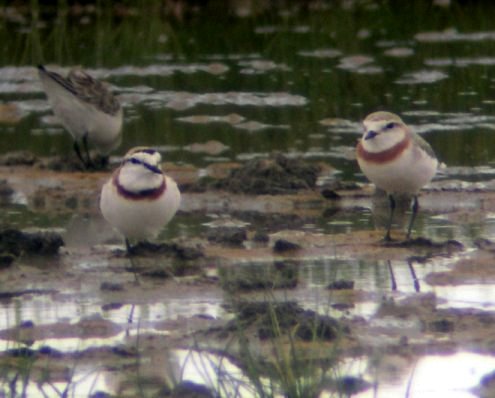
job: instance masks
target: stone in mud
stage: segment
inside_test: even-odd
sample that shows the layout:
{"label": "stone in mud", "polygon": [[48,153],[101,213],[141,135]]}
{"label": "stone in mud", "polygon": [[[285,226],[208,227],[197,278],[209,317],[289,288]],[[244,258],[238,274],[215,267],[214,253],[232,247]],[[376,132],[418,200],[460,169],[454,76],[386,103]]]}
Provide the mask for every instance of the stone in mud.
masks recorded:
{"label": "stone in mud", "polygon": [[52,294],[57,293],[57,291],[53,289],[23,289],[25,290],[7,291],[0,291],[0,300],[9,300],[16,297],[20,297],[24,295],[39,295]]}
{"label": "stone in mud", "polygon": [[270,213],[253,211],[234,211],[231,216],[244,222],[257,226],[257,230],[256,234],[267,234],[271,232],[276,232],[282,230],[292,230],[303,229],[306,224],[315,224],[319,221],[316,217],[304,216],[297,214]]}
{"label": "stone in mud", "polygon": [[343,181],[336,179],[330,181],[326,183],[320,187],[320,192],[323,197],[329,200],[341,200],[341,195],[337,192],[342,191],[347,191],[358,190],[362,188],[357,184],[355,182]]}
{"label": "stone in mud", "polygon": [[416,237],[418,238],[404,240],[402,241],[397,240],[387,241],[383,242],[384,246],[390,247],[411,248],[423,248],[442,249],[446,249],[449,251],[459,251],[464,249],[464,246],[459,241],[453,240],[449,240],[438,242],[433,241],[429,239],[422,237]]}
{"label": "stone in mud", "polygon": [[38,353],[41,355],[45,356],[49,356],[50,358],[59,359],[63,358],[64,354],[60,351],[52,347],[45,345],[44,345],[39,348]]}
{"label": "stone in mud", "polygon": [[229,147],[222,143],[218,141],[214,140],[210,140],[203,143],[194,143],[184,146],[183,149],[188,151],[192,153],[202,153],[207,154],[213,156],[217,156],[229,149]]}
{"label": "stone in mud", "polygon": [[174,388],[170,394],[165,396],[172,398],[215,398],[216,396],[209,388],[204,385],[198,384],[191,381],[186,380],[181,382]]}
{"label": "stone in mud", "polygon": [[296,250],[301,249],[301,246],[296,243],[283,239],[277,239],[274,244],[273,251],[277,253],[283,253]]}
{"label": "stone in mud", "polygon": [[491,252],[495,252],[495,242],[485,238],[479,238],[474,241],[474,245],[480,249],[481,250],[489,251]]}
{"label": "stone in mud", "polygon": [[195,260],[204,257],[204,252],[199,248],[190,247],[186,246],[182,246],[175,244],[173,244],[175,252],[177,258],[181,260]]}
{"label": "stone in mud", "polygon": [[125,268],[127,272],[132,272],[136,275],[138,274],[145,277],[165,279],[184,276],[199,275],[201,270],[200,266],[194,262],[174,261],[168,258],[166,262],[162,260],[158,262],[155,261],[142,264],[138,266],[135,265]]}
{"label": "stone in mud", "polygon": [[59,234],[54,232],[42,232],[28,233],[12,229],[8,229],[0,232],[0,252],[3,255],[8,255],[19,256],[23,253],[33,255],[52,255],[57,254],[60,247],[64,245],[63,240]]}
{"label": "stone in mud", "polygon": [[115,292],[116,291],[122,291],[124,290],[124,286],[122,283],[106,282],[102,282],[100,285],[100,290],[105,291]]}
{"label": "stone in mud", "polygon": [[203,177],[196,181],[178,182],[178,185],[181,193],[203,193],[209,190],[217,181],[210,177]]}
{"label": "stone in mud", "polygon": [[428,331],[436,332],[441,333],[448,333],[453,332],[455,328],[455,324],[453,321],[443,318],[441,319],[435,320],[428,323],[427,326]]}
{"label": "stone in mud", "polygon": [[144,256],[156,254],[174,254],[174,251],[171,245],[163,243],[154,243],[146,241],[142,241],[132,246],[131,253],[134,256]]}
{"label": "stone in mud", "polygon": [[327,188],[321,190],[321,193],[324,198],[330,200],[337,200],[341,199],[341,197],[335,190]]}
{"label": "stone in mud", "polygon": [[241,246],[247,238],[247,234],[245,229],[236,227],[221,227],[217,228],[214,228],[208,231],[206,236],[209,242],[228,245],[235,246]]}
{"label": "stone in mud", "polygon": [[479,385],[475,388],[473,392],[478,396],[482,398],[489,398],[495,396],[495,371],[485,374],[481,379]]}
{"label": "stone in mud", "polygon": [[204,257],[204,252],[199,248],[184,246],[175,243],[171,244],[163,243],[140,242],[133,246],[131,252],[131,257],[145,257],[138,260],[138,264],[133,264],[125,270],[136,273],[144,276],[156,278],[167,278],[198,274],[201,270],[201,264],[197,261],[193,261]]}
{"label": "stone in mud", "polygon": [[120,303],[113,302],[106,304],[105,304],[101,306],[101,309],[104,311],[112,311],[121,309],[124,305],[124,303]]}
{"label": "stone in mud", "polygon": [[19,328],[25,328],[23,329],[33,328],[35,326],[33,321],[29,320],[27,320],[20,323]]}
{"label": "stone in mud", "polygon": [[342,311],[342,312],[351,310],[351,309],[355,308],[355,305],[351,303],[337,302],[337,303],[330,304],[332,308],[338,311]]}
{"label": "stone in mud", "polygon": [[327,285],[326,289],[331,290],[338,290],[353,289],[354,287],[354,281],[350,280],[336,280]]}
{"label": "stone in mud", "polygon": [[256,159],[249,161],[242,167],[232,170],[227,178],[217,181],[213,183],[214,188],[225,190],[235,193],[254,194],[267,194],[274,195],[291,193],[298,190],[315,188],[317,179],[321,169],[319,166],[307,163],[300,159],[289,158],[282,154],[275,154],[267,159]]}
{"label": "stone in mud", "polygon": [[110,394],[103,391],[97,391],[93,393],[88,397],[91,398],[113,398],[114,396]]}
{"label": "stone in mud", "polygon": [[269,241],[269,235],[265,232],[261,231],[257,231],[254,235],[252,239],[254,242],[262,244],[267,244]]}
{"label": "stone in mud", "polygon": [[1,181],[0,179],[0,202],[3,203],[8,203],[12,194],[14,193],[14,191],[9,184],[6,179],[2,179]]}
{"label": "stone in mud", "polygon": [[139,355],[138,350],[134,347],[128,347],[124,345],[121,345],[123,344],[111,347],[111,352],[115,355],[121,357],[136,357]]}
{"label": "stone in mud", "polygon": [[237,290],[252,290],[275,289],[288,289],[295,288],[298,283],[298,267],[296,263],[284,261],[276,262],[271,266],[255,264],[221,268],[219,271],[222,288],[234,294]]}
{"label": "stone in mud", "polygon": [[175,243],[171,244],[163,243],[153,243],[144,241],[146,242],[140,242],[132,247],[132,255],[139,256],[167,255],[169,255],[181,260],[195,260],[199,258],[204,257],[203,251],[199,248],[184,246]]}
{"label": "stone in mud", "polygon": [[0,165],[7,166],[23,166],[21,165],[31,166],[37,162],[38,158],[32,153],[28,151],[21,150],[19,151],[12,151],[0,156]]}
{"label": "stone in mud", "polygon": [[361,378],[353,376],[343,376],[345,377],[338,378],[335,382],[335,388],[339,393],[339,395],[347,396],[349,397],[364,391],[370,388],[372,384]]}
{"label": "stone in mud", "polygon": [[27,347],[22,347],[18,348],[15,348],[6,350],[4,353],[5,356],[9,356],[15,358],[33,358],[37,355],[37,351],[29,348]]}
{"label": "stone in mud", "polygon": [[20,108],[18,104],[10,102],[11,103],[0,103],[0,123],[5,124],[16,124],[20,122],[23,116],[23,113]]}
{"label": "stone in mud", "polygon": [[13,262],[15,260],[16,256],[10,253],[0,253],[0,269],[4,269],[9,267]]}
{"label": "stone in mud", "polygon": [[74,156],[56,156],[42,159],[40,163],[40,167],[46,169],[56,171],[65,172],[84,171],[84,167],[79,160]]}
{"label": "stone in mud", "polygon": [[258,336],[261,339],[274,338],[278,337],[277,331],[286,332],[293,332],[295,337],[305,341],[322,340],[330,341],[336,338],[340,334],[349,332],[348,328],[343,327],[334,319],[328,316],[320,315],[311,310],[305,310],[296,303],[288,301],[283,303],[269,302],[244,302],[238,303],[235,309],[238,315],[237,319],[228,323],[231,328],[237,328],[239,321],[241,328],[254,324],[256,325]]}
{"label": "stone in mud", "polygon": [[91,157],[93,165],[90,169],[86,169],[82,164],[80,160],[76,156],[72,154],[68,155],[57,156],[46,158],[40,160],[40,167],[46,169],[55,171],[68,172],[78,172],[85,171],[83,172],[94,171],[108,171],[112,169],[109,164],[107,157],[102,156],[98,154],[91,154]]}
{"label": "stone in mud", "polygon": [[17,348],[9,349],[3,352],[4,356],[15,358],[21,358],[25,359],[32,358],[30,359],[38,358],[41,356],[48,357],[52,360],[55,359],[59,359],[63,357],[63,354],[59,351],[48,346],[41,346],[38,350],[27,347],[21,347]]}

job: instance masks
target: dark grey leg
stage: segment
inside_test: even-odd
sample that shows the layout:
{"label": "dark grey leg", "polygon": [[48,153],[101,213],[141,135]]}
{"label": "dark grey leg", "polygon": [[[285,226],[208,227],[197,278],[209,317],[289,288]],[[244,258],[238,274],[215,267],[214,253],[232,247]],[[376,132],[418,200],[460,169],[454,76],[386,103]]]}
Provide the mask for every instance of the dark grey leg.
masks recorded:
{"label": "dark grey leg", "polygon": [[107,155],[103,156],[102,155],[100,159],[99,166],[102,170],[103,169],[107,168],[109,164],[109,156]]}
{"label": "dark grey leg", "polygon": [[392,291],[396,291],[397,289],[397,285],[394,272],[390,260],[387,260],[387,265],[388,267],[391,280],[391,285]]}
{"label": "dark grey leg", "polygon": [[82,155],[77,141],[74,141],[74,146],[73,144],[74,152],[75,150],[77,156],[83,165],[84,169],[85,167],[86,169],[87,165]]}
{"label": "dark grey leg", "polygon": [[133,254],[133,250],[129,241],[126,237],[125,240],[125,241],[127,253],[130,256],[134,255]]}
{"label": "dark grey leg", "polygon": [[409,223],[406,238],[409,239],[410,239],[410,237],[413,225],[414,222],[419,208],[418,198],[416,195],[413,197],[412,204],[412,212]]}
{"label": "dark grey leg", "polygon": [[391,233],[390,235],[393,220],[394,210],[395,212],[396,203],[392,195],[390,193],[388,196],[389,200],[389,204],[390,208],[388,224],[385,236],[384,237],[384,241],[391,241]]}
{"label": "dark grey leg", "polygon": [[131,307],[130,312],[128,316],[128,324],[126,330],[126,337],[129,337],[130,335],[130,331],[131,325],[133,322],[133,316],[135,308],[135,304],[132,304]]}
{"label": "dark grey leg", "polygon": [[414,287],[416,292],[419,292],[420,290],[420,284],[414,269],[412,260],[410,259],[407,260],[407,261],[410,272],[413,279]]}
{"label": "dark grey leg", "polygon": [[125,237],[125,242],[126,246],[127,254],[129,258],[131,265],[131,269],[134,274],[136,284],[139,284],[139,279],[137,273],[137,268],[134,262],[133,255],[134,257],[134,251],[128,239],[126,238]]}
{"label": "dark grey leg", "polygon": [[89,153],[88,142],[88,134],[86,133],[83,137],[83,144],[86,156],[86,160],[87,159],[85,164],[87,169],[94,168],[94,166]]}

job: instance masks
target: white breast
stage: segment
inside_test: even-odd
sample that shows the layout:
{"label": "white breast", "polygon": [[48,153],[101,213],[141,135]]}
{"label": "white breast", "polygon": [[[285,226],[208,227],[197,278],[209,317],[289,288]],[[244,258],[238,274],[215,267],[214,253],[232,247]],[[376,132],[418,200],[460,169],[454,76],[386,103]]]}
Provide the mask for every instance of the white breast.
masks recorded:
{"label": "white breast", "polygon": [[177,211],[180,205],[181,196],[176,183],[169,176],[164,176],[166,185],[166,189],[162,195],[155,199],[132,200],[122,197],[118,192],[111,180],[104,185],[101,192],[100,207],[102,214],[107,221],[127,238],[133,240],[142,240],[156,236],[161,230],[173,217]]}
{"label": "white breast", "polygon": [[389,193],[396,193],[417,194],[422,187],[431,181],[435,174],[438,166],[438,161],[416,146],[412,145],[405,150],[402,154],[392,161],[383,164],[364,161],[363,159],[358,159],[359,164],[361,169],[368,179],[378,187]]}

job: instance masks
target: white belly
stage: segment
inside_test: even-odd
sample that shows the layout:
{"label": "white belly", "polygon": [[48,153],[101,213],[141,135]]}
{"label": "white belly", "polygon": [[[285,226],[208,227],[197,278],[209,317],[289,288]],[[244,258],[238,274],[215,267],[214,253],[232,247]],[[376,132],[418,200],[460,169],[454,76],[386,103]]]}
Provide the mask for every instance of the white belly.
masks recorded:
{"label": "white belly", "polygon": [[123,115],[122,108],[116,115],[109,115],[95,108],[91,105],[82,103],[74,98],[74,100],[63,105],[59,104],[53,108],[56,115],[75,140],[81,140],[87,134],[89,144],[93,146],[99,153],[106,154],[120,145],[122,124],[123,122]]}
{"label": "white belly", "polygon": [[102,154],[106,154],[120,145],[122,124],[123,124],[123,113],[122,108],[114,115],[107,114],[93,105],[85,102],[75,96],[50,78],[46,78],[42,80],[45,86],[48,99],[52,106],[53,112],[76,141],[81,140],[87,133],[89,144]]}
{"label": "white belly", "polygon": [[166,189],[163,195],[157,199],[151,200],[131,200],[121,197],[117,192],[116,188],[111,181],[107,182],[103,187],[100,202],[100,209],[105,219],[115,228],[127,238],[131,240],[142,240],[156,236],[160,231],[173,217],[179,208],[180,202],[180,193],[175,182],[166,176]]}
{"label": "white belly", "polygon": [[396,159],[390,162],[383,164],[368,162],[358,158],[358,162],[361,169],[367,178],[378,187],[389,193],[417,194],[422,187],[431,181],[435,174],[438,166],[438,161],[418,149],[414,147],[405,151]]}

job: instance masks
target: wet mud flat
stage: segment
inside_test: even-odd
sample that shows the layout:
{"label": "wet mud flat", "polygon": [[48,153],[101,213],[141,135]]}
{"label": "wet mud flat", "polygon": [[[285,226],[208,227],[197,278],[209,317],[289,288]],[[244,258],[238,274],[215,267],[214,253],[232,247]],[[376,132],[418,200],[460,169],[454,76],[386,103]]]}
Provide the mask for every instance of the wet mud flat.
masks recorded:
{"label": "wet mud flat", "polygon": [[[105,383],[93,382],[89,395],[103,391],[114,396],[135,396],[137,391],[166,396],[197,396],[199,385],[180,383],[184,352],[200,352],[222,358],[254,379],[270,378],[285,391],[281,360],[288,357],[296,375],[310,364],[323,375],[343,362],[378,356],[377,373],[388,371],[408,380],[419,357],[434,354],[448,355],[464,350],[493,356],[495,349],[495,303],[488,298],[483,302],[455,305],[441,289],[461,292],[470,286],[492,288],[495,281],[493,261],[495,243],[489,233],[467,234],[453,233],[404,241],[402,229],[394,230],[395,242],[383,244],[383,228],[372,228],[372,222],[379,224],[384,201],[374,195],[372,186],[328,179],[328,165],[308,164],[278,154],[267,160],[209,166],[206,180],[198,177],[206,173],[191,166],[164,164],[164,168],[177,180],[183,192],[183,203],[174,223],[180,225],[188,220],[197,226],[175,234],[173,238],[139,246],[131,259],[124,253],[122,239],[104,224],[97,208],[99,190],[111,172],[61,171],[31,163],[16,162],[0,166],[2,201],[6,209],[21,207],[32,213],[65,220],[48,228],[27,228],[6,224],[0,239],[2,265],[0,299],[6,315],[0,334],[4,383],[16,387],[22,375],[42,388],[78,385],[84,377],[105,379]],[[491,186],[440,179],[427,188],[420,197],[422,217],[446,219],[450,224],[462,226],[475,219],[481,225],[495,209],[495,190]],[[319,378],[315,390],[342,391],[369,390],[373,380],[363,374]],[[368,213],[372,207],[373,215],[366,224],[347,223],[343,230],[327,231],[322,225]],[[359,275],[369,269],[387,281],[381,285]],[[478,390],[490,397],[491,376],[487,374]],[[208,216],[208,226],[193,223]],[[203,390],[204,396],[215,396],[211,390]],[[249,384],[239,375],[240,384]]]}

